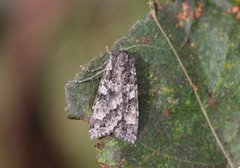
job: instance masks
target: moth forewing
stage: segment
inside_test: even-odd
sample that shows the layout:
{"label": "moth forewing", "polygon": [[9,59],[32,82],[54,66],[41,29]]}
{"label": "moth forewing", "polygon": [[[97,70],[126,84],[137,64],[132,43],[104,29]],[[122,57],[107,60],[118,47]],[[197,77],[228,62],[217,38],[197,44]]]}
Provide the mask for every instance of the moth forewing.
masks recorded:
{"label": "moth forewing", "polygon": [[135,60],[133,56],[129,54],[129,52],[125,50],[121,50],[110,54],[109,59],[101,78],[97,94],[94,103],[93,108],[93,113],[90,119],[90,130],[89,130],[91,138],[100,138],[108,135],[113,134],[118,138],[131,143],[135,143],[137,138],[138,122],[139,111],[138,113],[138,98],[137,81],[135,65]]}

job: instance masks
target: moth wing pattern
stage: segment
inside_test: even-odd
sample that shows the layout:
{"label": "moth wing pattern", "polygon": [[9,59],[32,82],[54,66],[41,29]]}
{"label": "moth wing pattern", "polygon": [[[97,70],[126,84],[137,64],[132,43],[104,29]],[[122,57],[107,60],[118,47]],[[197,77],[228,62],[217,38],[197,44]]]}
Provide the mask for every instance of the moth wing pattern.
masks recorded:
{"label": "moth wing pattern", "polygon": [[93,113],[89,120],[90,124],[90,138],[100,138],[112,134],[118,138],[131,143],[135,143],[137,138],[138,122],[138,100],[137,81],[135,65],[135,60],[133,56],[129,54],[127,50],[120,50],[116,52],[111,54],[100,81],[98,91],[92,109]]}
{"label": "moth wing pattern", "polygon": [[123,113],[123,117],[122,119],[117,126],[114,132],[114,135],[118,138],[122,139],[131,143],[135,143],[136,139],[137,139],[138,123],[139,112],[138,107],[138,96],[137,81],[135,65],[135,59],[133,56],[129,55],[128,59],[128,63],[126,64],[126,68],[122,76],[123,86],[122,84],[123,102],[124,106]]}

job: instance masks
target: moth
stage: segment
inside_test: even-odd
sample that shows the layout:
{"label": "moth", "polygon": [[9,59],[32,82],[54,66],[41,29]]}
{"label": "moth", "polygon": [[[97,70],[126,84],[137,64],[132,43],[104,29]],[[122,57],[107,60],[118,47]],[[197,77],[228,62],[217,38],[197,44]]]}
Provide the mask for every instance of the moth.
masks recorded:
{"label": "moth", "polygon": [[135,62],[135,58],[126,50],[120,50],[113,53],[110,53],[108,61],[105,68],[103,70],[102,75],[92,109],[93,113],[89,120],[90,125],[90,129],[89,131],[91,139],[96,138],[101,138],[109,135],[113,135],[118,138],[127,142],[134,144],[137,138],[138,126],[139,111],[138,102],[138,90],[136,73]]}

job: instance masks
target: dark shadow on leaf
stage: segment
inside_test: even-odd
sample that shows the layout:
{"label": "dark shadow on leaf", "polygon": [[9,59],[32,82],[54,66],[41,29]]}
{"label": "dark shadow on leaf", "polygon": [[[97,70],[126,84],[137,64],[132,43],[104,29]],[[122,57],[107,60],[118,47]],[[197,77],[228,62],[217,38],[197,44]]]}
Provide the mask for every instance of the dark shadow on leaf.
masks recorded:
{"label": "dark shadow on leaf", "polygon": [[149,118],[149,114],[148,107],[146,101],[148,101],[150,99],[149,94],[149,82],[148,78],[149,74],[149,69],[150,65],[144,61],[141,57],[137,57],[135,54],[136,63],[136,67],[138,84],[138,91],[139,109],[139,125],[138,132],[141,132],[144,128],[145,124],[147,123]]}

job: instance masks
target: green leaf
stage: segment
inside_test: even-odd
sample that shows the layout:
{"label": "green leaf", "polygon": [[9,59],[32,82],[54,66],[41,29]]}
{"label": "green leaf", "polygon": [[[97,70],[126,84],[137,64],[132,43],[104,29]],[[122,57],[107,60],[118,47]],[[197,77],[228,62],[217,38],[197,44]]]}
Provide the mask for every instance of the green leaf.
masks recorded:
{"label": "green leaf", "polygon": [[[193,91],[174,54],[167,41],[159,30],[159,29],[149,13],[144,20],[138,22],[132,27],[127,35],[115,43],[112,48],[113,51],[129,47],[129,51],[135,56],[139,91],[139,111],[140,115],[139,124],[139,132],[137,141],[134,146],[113,137],[107,137],[99,140],[96,150],[97,154],[98,163],[115,167],[121,166],[126,167],[201,167],[227,167],[227,162],[214,137],[200,108]],[[158,19],[173,44],[193,82],[196,86],[201,99],[208,114],[211,122],[218,136],[226,151],[236,167],[240,165],[240,96],[240,26],[238,21],[221,6],[214,1],[203,1],[203,11],[201,17],[196,19],[192,19],[191,24],[187,23],[182,29],[177,29],[176,26],[179,21],[175,17],[177,13],[181,12],[181,4],[176,3],[162,6],[162,9],[158,13]],[[87,120],[91,114],[91,109],[98,86],[99,78],[91,82],[79,84],[74,84],[70,81],[66,86],[66,98],[68,105],[66,109],[68,114],[68,118],[75,119]],[[85,66],[85,69],[93,69],[98,67],[103,64],[108,57],[108,53],[103,56],[98,57]],[[94,73],[83,70],[75,76],[74,81],[86,78],[95,74]],[[194,46],[187,43],[181,48],[182,44],[186,38],[186,27],[188,30],[188,38]]]}

